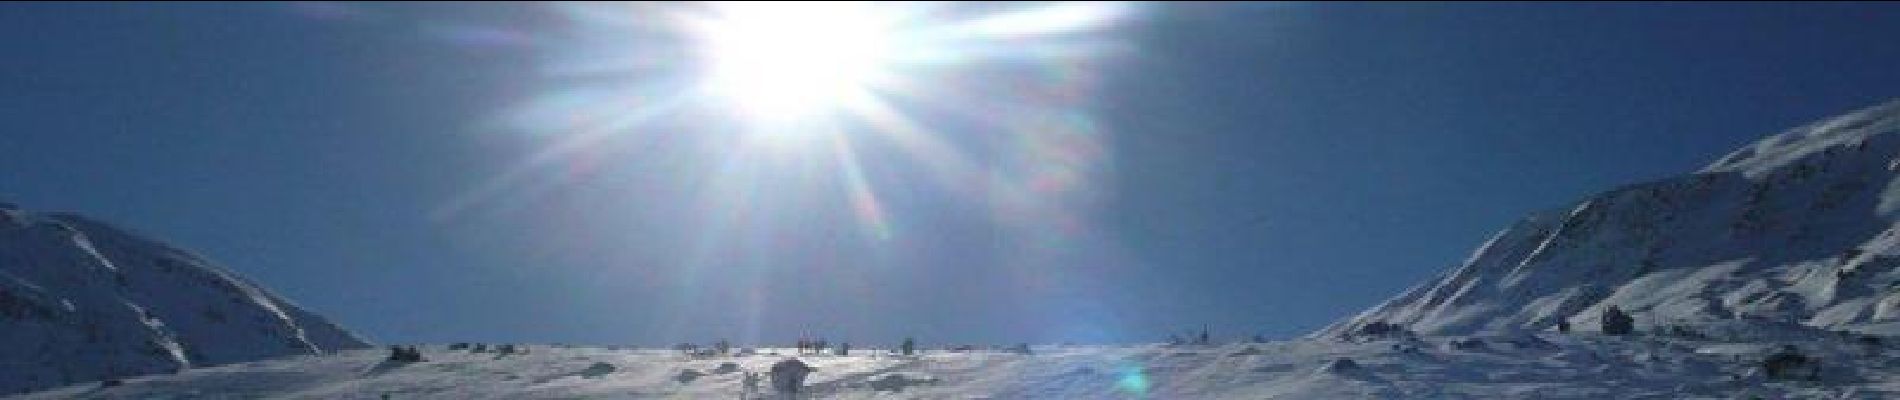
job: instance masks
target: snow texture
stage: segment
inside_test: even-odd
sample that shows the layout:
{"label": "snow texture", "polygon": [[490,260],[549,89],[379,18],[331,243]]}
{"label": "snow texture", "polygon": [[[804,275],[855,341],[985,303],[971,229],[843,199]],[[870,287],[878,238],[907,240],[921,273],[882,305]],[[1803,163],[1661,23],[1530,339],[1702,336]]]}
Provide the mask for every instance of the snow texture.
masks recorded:
{"label": "snow texture", "polygon": [[0,344],[0,393],[14,393],[100,379],[174,371],[187,368],[365,347],[364,340],[242,279],[199,256],[76,215],[31,213],[8,204],[0,204]]}
{"label": "snow texture", "polygon": [[1562,319],[1581,331],[1600,331],[1602,310],[1614,304],[1634,315],[1638,331],[1700,325],[1720,320],[1751,319],[1795,323],[1824,329],[1889,334],[1900,330],[1900,191],[1900,100],[1827,119],[1763,139],[1690,175],[1621,187],[1556,210],[1535,213],[1495,234],[1460,266],[1385,303],[1317,332],[1314,337],[1338,336],[1382,320],[1425,335],[1550,330]]}
{"label": "snow texture", "polygon": [[[1120,399],[1159,398],[1212,399],[1421,398],[1793,398],[1872,399],[1900,397],[1900,348],[1798,325],[1776,325],[1781,330],[1741,326],[1706,336],[1614,336],[1552,333],[1429,337],[1394,337],[1356,340],[1306,339],[1272,343],[1215,345],[1037,346],[1032,355],[1001,351],[932,351],[909,357],[871,350],[851,356],[802,356],[816,368],[799,399]],[[426,362],[389,362],[383,350],[352,350],[330,355],[291,357],[127,379],[115,386],[87,383],[15,397],[19,399],[172,399],[195,398],[352,399],[490,399],[537,398],[588,399],[697,398],[770,399],[787,397],[746,390],[745,372],[762,372],[794,350],[771,349],[749,356],[690,356],[679,351],[537,346],[528,354],[502,355],[422,345]],[[1770,380],[1760,371],[1761,360],[1784,344],[1797,344],[1804,354],[1820,359],[1820,379]]]}

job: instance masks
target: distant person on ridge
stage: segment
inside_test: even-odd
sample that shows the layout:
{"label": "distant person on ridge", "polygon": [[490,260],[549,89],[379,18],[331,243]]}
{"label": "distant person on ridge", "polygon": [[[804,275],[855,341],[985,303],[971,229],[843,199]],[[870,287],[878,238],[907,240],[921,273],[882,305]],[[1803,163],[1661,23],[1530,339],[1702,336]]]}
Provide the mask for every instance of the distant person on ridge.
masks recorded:
{"label": "distant person on ridge", "polygon": [[1633,318],[1616,306],[1611,304],[1603,313],[1602,318],[1602,330],[1604,334],[1615,335],[1627,335],[1633,333],[1634,329],[1633,322]]}

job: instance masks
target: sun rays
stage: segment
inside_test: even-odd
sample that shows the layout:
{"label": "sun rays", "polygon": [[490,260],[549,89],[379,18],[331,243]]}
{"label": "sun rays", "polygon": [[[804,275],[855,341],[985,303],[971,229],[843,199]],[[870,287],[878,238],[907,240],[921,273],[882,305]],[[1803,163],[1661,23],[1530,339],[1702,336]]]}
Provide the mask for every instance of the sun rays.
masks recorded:
{"label": "sun rays", "polygon": [[[1089,234],[1096,199],[1102,196],[1111,153],[1094,109],[1103,67],[1131,50],[1112,31],[1135,15],[1141,5],[1128,3],[714,3],[562,3],[551,6],[563,26],[554,33],[534,37],[543,55],[539,91],[510,113],[507,125],[542,142],[539,151],[437,211],[440,219],[530,204],[565,187],[609,184],[613,175],[647,173],[659,162],[669,171],[667,195],[689,196],[679,214],[693,222],[666,229],[693,237],[674,279],[679,301],[704,297],[706,291],[738,286],[757,299],[771,268],[817,268],[821,274],[849,275],[835,255],[813,263],[786,258],[821,239],[831,223],[855,232],[838,252],[889,253],[903,249],[949,207],[977,210],[1002,244],[993,255],[1018,290],[1049,294],[1090,284],[1072,269],[1101,261],[1075,262],[1107,246]],[[873,281],[836,290],[875,290]],[[661,325],[688,324],[685,315]],[[898,257],[886,264],[917,264]],[[1049,309],[1075,309],[1075,305],[1049,305]]]}
{"label": "sun rays", "polygon": [[[759,173],[732,173],[761,164],[761,159],[784,156],[825,163],[839,178],[853,214],[878,241],[900,235],[892,206],[883,203],[866,170],[885,166],[864,164],[862,141],[878,141],[904,155],[875,157],[880,160],[909,160],[907,183],[943,185],[994,207],[999,221],[1058,221],[1050,227],[1076,230],[1079,216],[1063,215],[1075,200],[1088,198],[1107,154],[1089,108],[1096,64],[1122,49],[1106,31],[1132,14],[1135,6],[1127,3],[1082,3],[945,5],[925,3],[712,2],[695,4],[566,3],[555,6],[567,25],[566,38],[542,39],[546,43],[567,43],[545,62],[549,89],[522,106],[511,125],[547,137],[549,145],[534,158],[455,203],[453,212],[526,185],[523,177],[604,143],[646,134],[656,119],[698,119],[693,125],[709,138],[737,134],[720,168],[707,168],[710,180],[772,179]],[[709,183],[709,199],[789,195],[737,189],[746,182]],[[832,153],[827,156],[777,154],[786,152]]]}

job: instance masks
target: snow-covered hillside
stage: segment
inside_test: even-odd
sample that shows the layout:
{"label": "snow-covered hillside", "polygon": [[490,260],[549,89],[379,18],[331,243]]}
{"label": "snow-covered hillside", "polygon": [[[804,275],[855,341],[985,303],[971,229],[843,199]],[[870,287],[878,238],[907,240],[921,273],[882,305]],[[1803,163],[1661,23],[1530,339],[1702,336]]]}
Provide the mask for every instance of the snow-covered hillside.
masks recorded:
{"label": "snow-covered hillside", "polygon": [[168,372],[185,368],[366,347],[366,343],[353,334],[250,283],[196,255],[76,215],[33,213],[0,203],[0,344],[0,393],[14,393],[112,377]]}
{"label": "snow-covered hillside", "polygon": [[[1139,399],[1522,398],[1789,398],[1878,399],[1900,395],[1900,347],[1815,330],[1804,326],[1767,324],[1712,330],[1706,338],[1543,333],[1460,337],[1392,337],[1352,341],[1312,339],[1273,343],[1197,346],[1035,347],[1032,354],[993,352],[930,352],[914,358],[862,351],[850,356],[804,356],[816,369],[802,398],[825,399],[915,398],[922,399]],[[134,378],[108,385],[90,382],[19,397],[23,399],[99,398],[106,399],[251,398],[308,399],[501,399],[528,398],[597,399],[650,398],[736,399],[773,397],[745,396],[744,372],[761,372],[785,356],[771,355],[693,357],[675,351],[532,346],[531,353],[507,355],[423,346],[424,362],[386,362],[386,350],[355,350],[332,355],[292,357]],[[1819,381],[1764,380],[1756,366],[1782,343],[1799,343],[1801,352],[1821,359]]]}
{"label": "snow-covered hillside", "polygon": [[1900,233],[1900,104],[1896,101],[1799,127],[1736,151],[1694,174],[1614,189],[1564,208],[1533,214],[1496,234],[1460,266],[1381,305],[1318,332],[1315,336],[1336,336],[1382,320],[1428,335],[1550,329],[1562,319],[1585,331],[1598,329],[1601,312],[1613,304],[1631,312],[1640,331],[1675,325],[1691,326],[1732,319],[1783,321],[1830,329],[1900,334]]}

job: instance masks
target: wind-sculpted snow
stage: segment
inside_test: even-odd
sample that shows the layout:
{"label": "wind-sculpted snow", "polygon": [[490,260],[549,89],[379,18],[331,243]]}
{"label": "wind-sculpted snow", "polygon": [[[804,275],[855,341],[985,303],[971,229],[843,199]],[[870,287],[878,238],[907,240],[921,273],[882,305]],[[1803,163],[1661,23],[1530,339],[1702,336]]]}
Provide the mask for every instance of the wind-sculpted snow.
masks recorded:
{"label": "wind-sculpted snow", "polygon": [[1698,325],[1726,319],[1760,319],[1792,322],[1830,329],[1885,333],[1900,332],[1900,235],[1896,235],[1900,195],[1900,102],[1892,102],[1797,128],[1750,145],[1693,174],[1614,189],[1561,209],[1536,213],[1503,230],[1448,273],[1365,312],[1320,331],[1314,336],[1336,336],[1382,320],[1427,335],[1550,329],[1562,319],[1583,330],[1596,330],[1604,308],[1615,304],[1635,316],[1639,330]]}
{"label": "wind-sculpted snow", "polygon": [[0,393],[13,393],[111,377],[138,375],[281,356],[365,347],[364,340],[261,289],[195,255],[75,215],[30,213],[9,205],[0,208],[0,345]]}
{"label": "wind-sculpted snow", "polygon": [[[1871,399],[1900,397],[1900,364],[1891,363],[1900,348],[1794,324],[1714,329],[1698,337],[1668,336],[1615,337],[1592,334],[1529,334],[1429,337],[1394,336],[1350,341],[1323,339],[1211,346],[1036,346],[1032,354],[997,352],[928,352],[914,358],[862,351],[850,356],[808,356],[800,358],[816,367],[800,399],[1191,399],[1592,398],[1784,398]],[[762,372],[784,355],[690,356],[674,351],[532,346],[529,354],[474,353],[437,346],[420,346],[425,362],[386,362],[386,350],[358,350],[320,356],[301,356],[127,379],[119,385],[81,384],[19,397],[23,399],[97,398],[104,399],[249,398],[304,399],[659,399],[765,399],[764,392],[746,396],[745,372]],[[1818,380],[1768,380],[1758,366],[1765,355],[1790,342],[1821,362]],[[764,352],[790,354],[783,349]]]}

